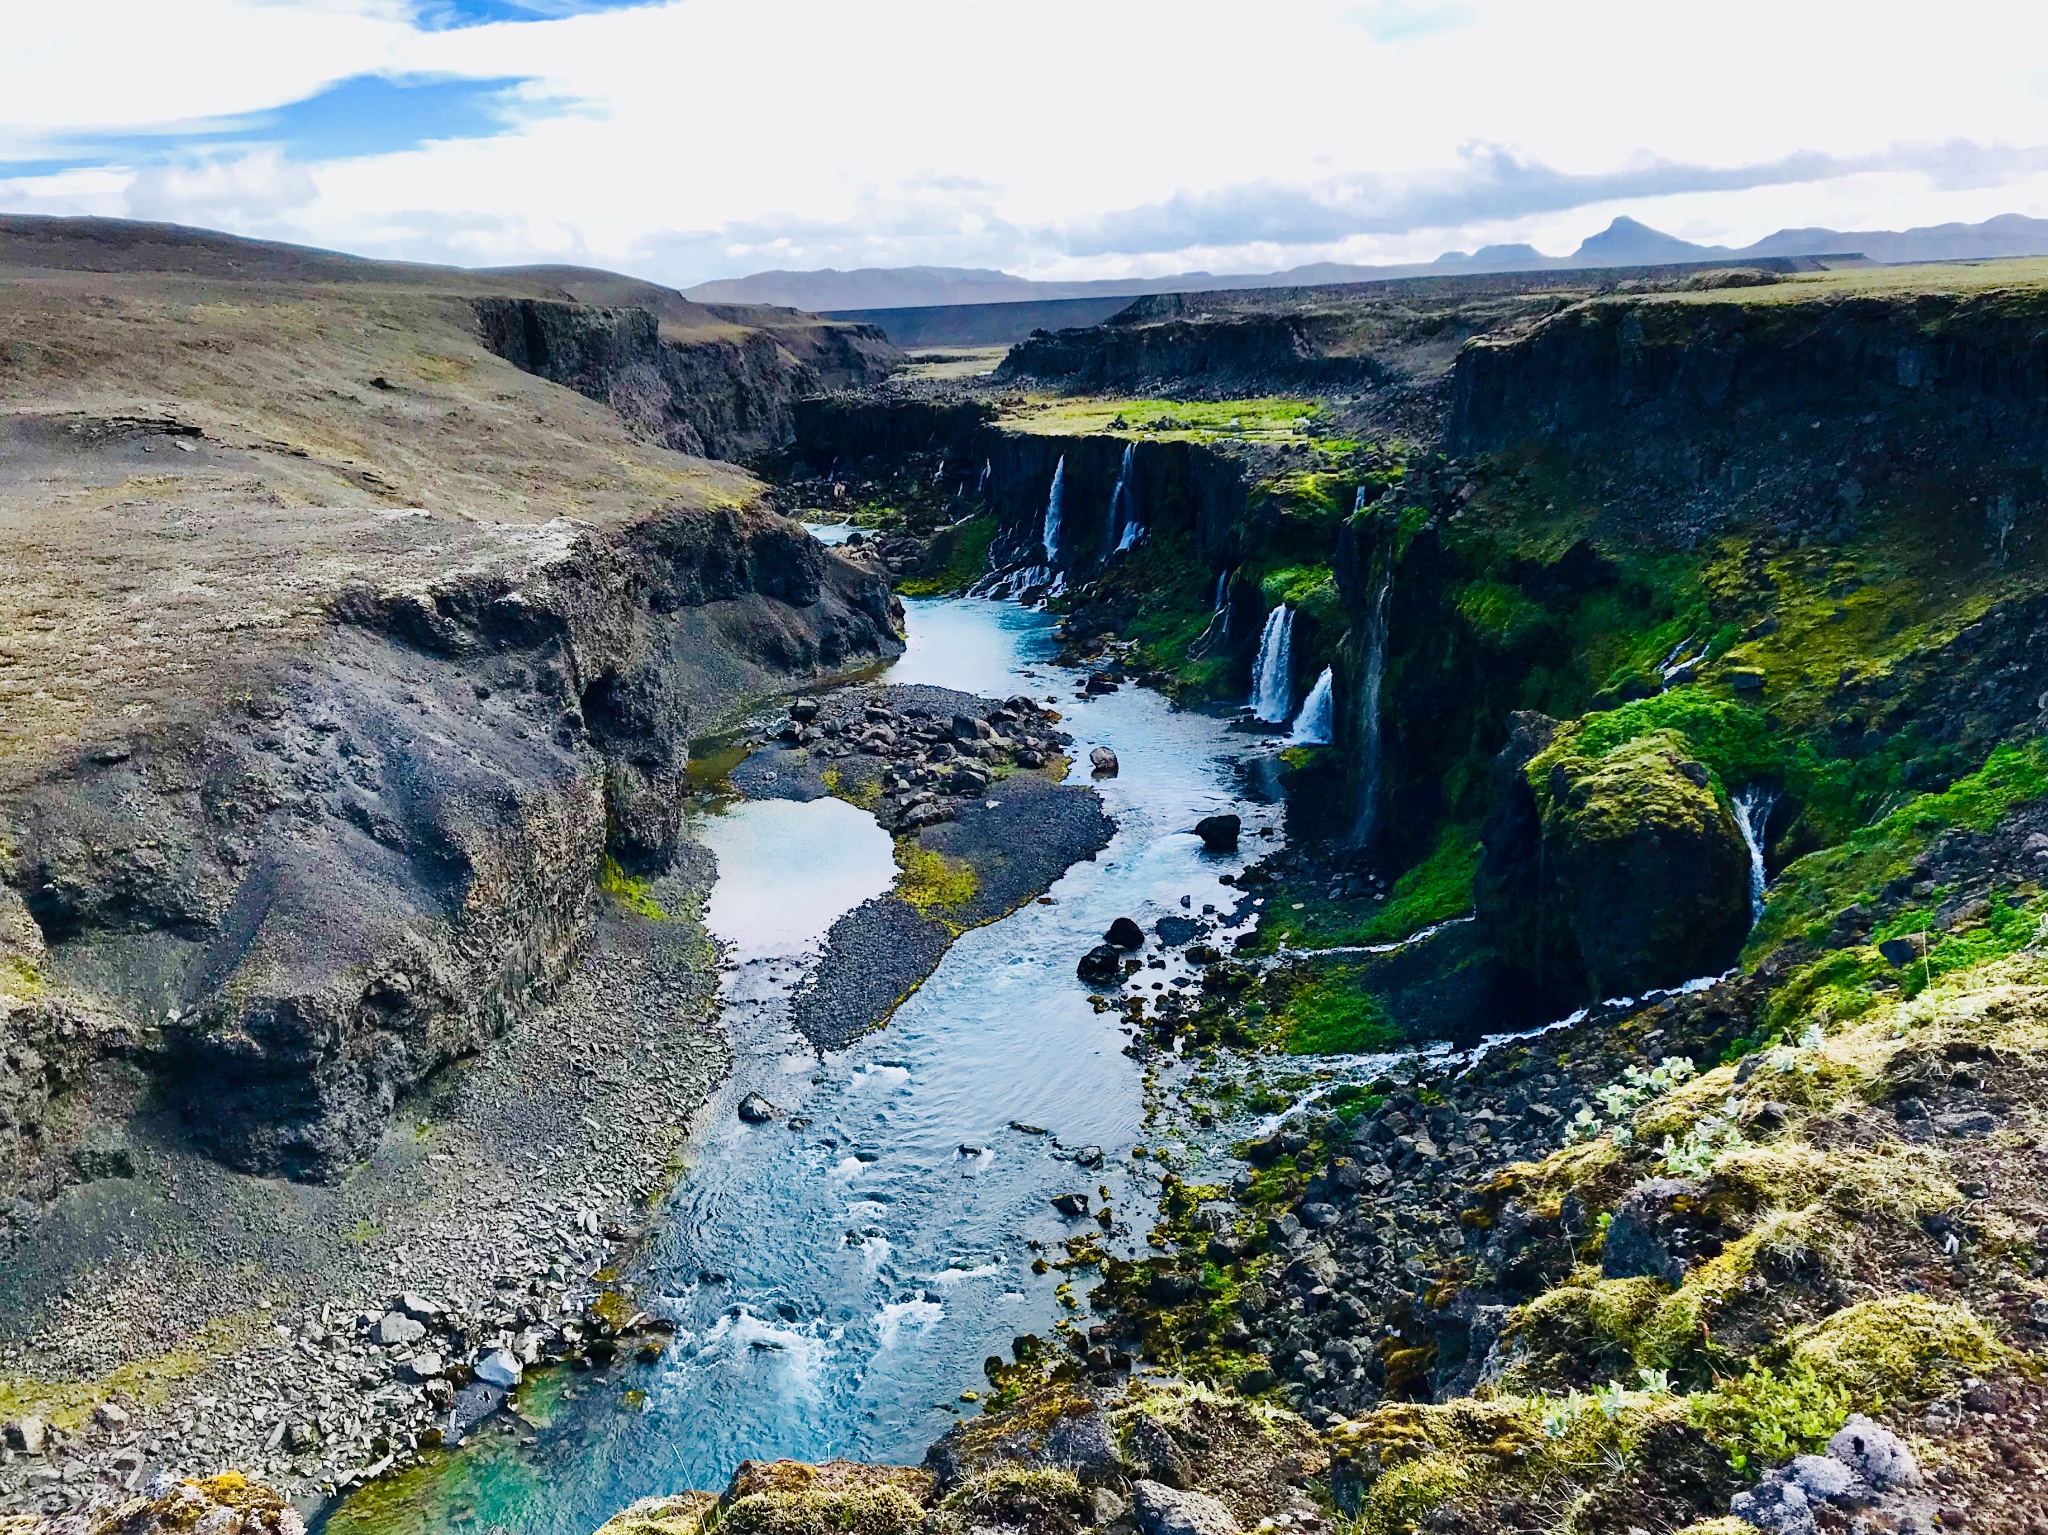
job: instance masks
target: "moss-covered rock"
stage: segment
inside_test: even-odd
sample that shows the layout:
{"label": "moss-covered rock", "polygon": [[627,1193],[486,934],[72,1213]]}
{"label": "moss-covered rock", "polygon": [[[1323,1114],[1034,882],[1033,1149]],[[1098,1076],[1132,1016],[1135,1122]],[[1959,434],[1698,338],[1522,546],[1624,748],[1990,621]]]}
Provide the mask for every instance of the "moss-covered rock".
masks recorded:
{"label": "moss-covered rock", "polygon": [[933,1477],[917,1468],[836,1461],[816,1465],[783,1459],[772,1463],[742,1462],[718,1505],[723,1511],[719,1527],[736,1535],[892,1535],[922,1523],[933,1490]]}
{"label": "moss-covered rock", "polygon": [[1639,993],[1723,970],[1737,958],[1749,927],[1747,848],[1720,785],[1675,731],[1653,730],[1597,752],[1584,750],[1580,731],[1569,728],[1528,762],[1508,810],[1489,826],[1478,892],[1490,939],[1504,957],[1540,972],[1551,1002]]}
{"label": "moss-covered rock", "polygon": [[719,1503],[716,1494],[692,1491],[666,1497],[643,1499],[609,1520],[597,1531],[595,1535],[702,1535],[707,1516]]}

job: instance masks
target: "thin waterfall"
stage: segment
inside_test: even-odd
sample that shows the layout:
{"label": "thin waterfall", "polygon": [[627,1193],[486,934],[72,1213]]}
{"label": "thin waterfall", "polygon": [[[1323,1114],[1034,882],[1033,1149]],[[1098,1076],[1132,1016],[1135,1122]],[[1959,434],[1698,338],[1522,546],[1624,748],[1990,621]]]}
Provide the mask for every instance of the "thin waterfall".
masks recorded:
{"label": "thin waterfall", "polygon": [[984,465],[978,479],[976,490],[977,497],[984,494],[992,473],[992,460],[985,459]]}
{"label": "thin waterfall", "polygon": [[1126,445],[1121,461],[1119,474],[1109,501],[1106,536],[1103,546],[1104,550],[1121,552],[1133,543],[1136,524],[1134,500],[1130,487],[1132,478],[1135,442]]}
{"label": "thin waterfall", "polygon": [[1334,713],[1332,668],[1324,667],[1304,703],[1288,742],[1289,746],[1302,745],[1330,745],[1333,738]]}
{"label": "thin waterfall", "polygon": [[1042,538],[1047,564],[1054,567],[1058,564],[1064,488],[1064,455],[1057,462],[1044,517]]}
{"label": "thin waterfall", "polygon": [[[1391,518],[1381,517],[1382,525],[1372,547],[1373,586],[1367,613],[1366,642],[1359,703],[1359,734],[1361,745],[1361,791],[1357,823],[1357,840],[1360,846],[1369,847],[1376,833],[1382,757],[1381,696],[1385,673],[1388,632],[1388,608],[1393,576],[1394,551],[1391,536]],[[1353,516],[1365,510],[1365,491],[1359,487]]]}
{"label": "thin waterfall", "polygon": [[1218,573],[1215,598],[1212,607],[1212,612],[1222,612],[1226,604],[1227,591],[1228,571]]}
{"label": "thin waterfall", "polygon": [[1732,810],[1750,857],[1749,894],[1753,926],[1761,918],[1765,903],[1766,874],[1764,840],[1770,816],[1778,796],[1776,791],[1763,785],[1753,784],[1731,799]]}
{"label": "thin waterfall", "polygon": [[1272,610],[1263,629],[1254,670],[1250,703],[1255,717],[1262,722],[1276,725],[1285,723],[1291,712],[1292,698],[1291,675],[1291,638],[1294,613],[1283,601]]}

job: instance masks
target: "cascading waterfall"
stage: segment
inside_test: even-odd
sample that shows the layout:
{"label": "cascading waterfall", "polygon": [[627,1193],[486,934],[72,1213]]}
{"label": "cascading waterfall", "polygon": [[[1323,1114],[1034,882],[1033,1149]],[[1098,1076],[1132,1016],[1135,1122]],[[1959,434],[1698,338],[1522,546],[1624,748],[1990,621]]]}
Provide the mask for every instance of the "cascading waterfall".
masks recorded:
{"label": "cascading waterfall", "polygon": [[979,476],[976,489],[977,496],[984,494],[992,473],[992,460],[985,460],[984,466]]}
{"label": "cascading waterfall", "polygon": [[1219,572],[1214,602],[1211,610],[1218,613],[1222,612],[1226,604],[1228,571]]}
{"label": "cascading waterfall", "polygon": [[[1376,830],[1381,771],[1381,693],[1385,674],[1389,600],[1393,577],[1394,552],[1388,528],[1375,541],[1372,558],[1376,576],[1368,609],[1365,652],[1359,702],[1359,730],[1361,746],[1361,792],[1357,822],[1357,842],[1369,848]],[[1365,489],[1360,486],[1354,508],[1354,517],[1365,510]]]}
{"label": "cascading waterfall", "polygon": [[1059,560],[1059,543],[1061,528],[1064,487],[1064,456],[1060,456],[1051,485],[1043,524],[1042,539],[1047,565],[1057,567]]}
{"label": "cascading waterfall", "polygon": [[1333,738],[1334,713],[1332,668],[1324,667],[1304,703],[1288,741],[1288,745],[1330,745]]}
{"label": "cascading waterfall", "polygon": [[1752,785],[1731,798],[1733,813],[1749,854],[1750,864],[1749,891],[1752,926],[1760,919],[1764,909],[1766,881],[1764,838],[1770,816],[1777,798],[1777,791],[1762,785]]}
{"label": "cascading waterfall", "polygon": [[1128,443],[1123,453],[1118,477],[1109,500],[1107,534],[1103,546],[1105,550],[1124,551],[1134,543],[1139,529],[1136,517],[1134,497],[1130,488],[1133,471],[1135,443]]}
{"label": "cascading waterfall", "polygon": [[1267,724],[1284,724],[1290,715],[1292,702],[1291,671],[1291,639],[1294,613],[1283,601],[1272,610],[1263,629],[1253,675],[1253,684],[1250,702],[1255,718]]}

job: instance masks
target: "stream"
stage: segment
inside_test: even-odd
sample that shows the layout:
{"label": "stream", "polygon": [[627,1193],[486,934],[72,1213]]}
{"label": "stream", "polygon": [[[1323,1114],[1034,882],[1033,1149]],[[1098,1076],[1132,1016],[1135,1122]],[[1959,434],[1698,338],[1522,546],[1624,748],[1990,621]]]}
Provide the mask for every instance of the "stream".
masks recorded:
{"label": "stream", "polygon": [[[1077,674],[1052,664],[1054,619],[1011,604],[968,599],[908,602],[909,647],[884,680],[1057,700],[1082,782],[1092,746],[1111,746],[1122,773],[1099,784],[1118,831],[1103,853],[1070,869],[1041,901],[961,937],[886,1028],[822,1057],[793,1030],[789,1006],[837,917],[892,882],[891,840],[866,813],[837,800],[738,802],[699,821],[698,834],[720,859],[705,920],[727,951],[720,1003],[738,1057],[733,1076],[707,1110],[687,1174],[657,1215],[638,1261],[642,1302],[675,1319],[675,1339],[657,1360],[538,1375],[520,1393],[517,1418],[439,1461],[402,1509],[377,1499],[379,1532],[515,1531],[522,1535],[586,1535],[633,1499],[691,1488],[720,1489],[742,1458],[915,1460],[966,1410],[960,1393],[985,1386],[981,1362],[1023,1332],[1047,1333],[1063,1314],[1059,1272],[1032,1274],[1033,1242],[1049,1249],[1081,1227],[1051,1210],[1053,1193],[1105,1189],[1142,1251],[1158,1183],[1129,1153],[1144,1137],[1144,1078],[1117,1012],[1095,1013],[1073,966],[1118,915],[1141,922],[1229,904],[1218,877],[1277,845],[1279,808],[1245,802],[1243,764],[1268,745],[1139,688],[1076,699]],[[1246,817],[1246,855],[1207,855],[1190,829],[1200,816],[1226,809]],[[734,1109],[752,1091],[778,1107],[776,1121],[746,1125]],[[1105,1153],[1101,1167],[1077,1167],[1073,1154],[1091,1146]],[[341,1506],[329,1530],[369,1529]]]}

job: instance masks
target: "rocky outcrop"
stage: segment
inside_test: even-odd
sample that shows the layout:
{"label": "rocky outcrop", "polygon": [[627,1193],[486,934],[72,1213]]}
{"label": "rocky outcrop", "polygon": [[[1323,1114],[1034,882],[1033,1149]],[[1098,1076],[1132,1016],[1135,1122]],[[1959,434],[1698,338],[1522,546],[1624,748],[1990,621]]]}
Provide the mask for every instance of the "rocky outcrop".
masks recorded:
{"label": "rocky outcrop", "polygon": [[598,877],[607,859],[659,865],[677,843],[687,746],[742,701],[895,649],[886,590],[774,515],[721,510],[660,514],[607,533],[561,525],[518,560],[401,589],[352,588],[315,647],[252,665],[223,712],[77,757],[5,806],[6,874],[48,950],[37,965],[46,996],[6,1008],[6,1029],[23,1040],[49,1008],[98,1006],[140,1021],[149,1074],[180,1100],[193,1134],[231,1164],[250,1171],[330,1179],[373,1146],[398,1096],[496,1033],[559,982],[591,925]]}
{"label": "rocky outcrop", "polygon": [[895,353],[871,326],[817,326],[792,328],[786,333],[734,325],[720,335],[676,335],[665,332],[660,315],[647,308],[598,306],[528,298],[488,297],[473,301],[485,346],[514,365],[614,407],[637,436],[697,456],[744,460],[784,447],[792,440],[796,401],[830,387],[857,387],[885,377]]}
{"label": "rocky outcrop", "polygon": [[1542,739],[1542,732],[1525,724],[1505,750],[1501,805],[1487,825],[1476,895],[1484,937],[1502,961],[1531,975],[1539,1007],[1634,994],[1719,972],[1733,963],[1748,930],[1747,851],[1725,799],[1676,734],[1655,730],[1595,755],[1575,751],[1570,733],[1517,766],[1512,759]]}
{"label": "rocky outcrop", "polygon": [[2048,496],[2042,465],[2048,458],[2048,343],[2042,337],[2048,299],[2037,287],[1855,297],[1836,287],[1802,293],[1774,288],[1755,298],[1660,295],[1601,298],[1575,305],[1522,334],[1480,337],[1459,357],[1451,388],[1445,446],[1455,454],[1474,454],[1537,446],[1570,454],[1579,484],[1614,516],[1652,528],[1664,542],[1683,544],[1739,518],[1824,535],[1846,535],[1876,508],[1927,498],[1944,507],[1969,503],[1994,541],[2001,500],[2017,515]]}
{"label": "rocky outcrop", "polygon": [[1319,287],[1170,294],[1141,298],[1102,325],[1036,333],[1012,349],[996,375],[1003,380],[1030,380],[1072,391],[1122,392],[1166,387],[1198,395],[1257,394],[1279,388],[1368,393],[1394,408],[1427,392],[1446,374],[1466,338],[1542,314],[1591,289],[1584,273],[1501,277],[1427,278]]}

